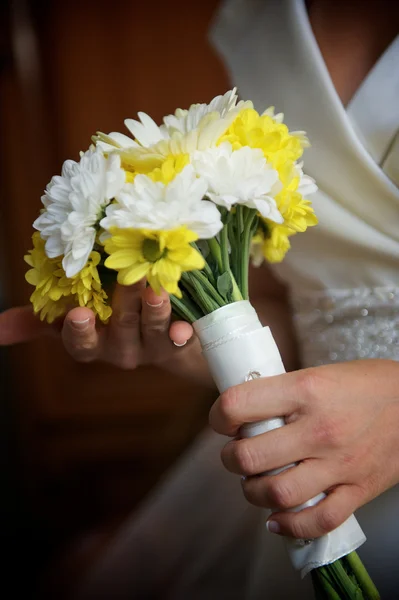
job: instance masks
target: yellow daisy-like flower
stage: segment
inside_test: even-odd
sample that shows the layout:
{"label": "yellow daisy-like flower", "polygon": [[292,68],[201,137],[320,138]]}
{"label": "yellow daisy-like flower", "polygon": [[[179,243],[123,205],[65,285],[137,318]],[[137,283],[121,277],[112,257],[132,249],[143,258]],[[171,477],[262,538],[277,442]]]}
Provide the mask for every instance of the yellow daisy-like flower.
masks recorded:
{"label": "yellow daisy-like flower", "polygon": [[74,278],[67,278],[64,273],[59,273],[61,276],[58,286],[63,290],[65,296],[73,296],[80,306],[89,308],[99,317],[102,322],[107,323],[112,313],[111,307],[106,303],[108,296],[102,288],[102,286],[97,267],[101,259],[99,252],[93,251],[90,255],[88,261],[83,269]]}
{"label": "yellow daisy-like flower", "polygon": [[226,141],[230,142],[235,150],[245,146],[262,149],[265,157],[272,166],[278,171],[281,179],[282,174],[280,171],[287,169],[287,165],[293,166],[294,162],[302,156],[304,148],[309,145],[307,139],[302,132],[294,133],[290,133],[288,127],[274,118],[271,114],[266,114],[260,115],[255,109],[244,109],[239,114],[223,136],[219,139],[218,144]]}
{"label": "yellow daisy-like flower", "polygon": [[182,272],[204,268],[205,261],[199,252],[193,248],[190,244],[198,239],[198,235],[183,226],[175,229],[159,231],[155,230],[135,229],[131,228],[127,229],[111,228],[111,236],[105,243],[105,251],[110,255],[105,262],[105,266],[118,271],[118,282],[123,285],[131,285],[146,277],[148,282],[156,294],[160,294],[162,288],[171,294],[181,297],[182,295],[178,285]]}
{"label": "yellow daisy-like flower", "polygon": [[310,201],[306,199],[299,192],[288,190],[284,190],[275,197],[277,206],[284,219],[284,224],[280,226],[290,228],[294,232],[305,232],[308,226],[309,227],[317,225],[318,220],[311,205]]}
{"label": "yellow daisy-like flower", "polygon": [[133,148],[120,151],[114,151],[120,155],[121,163],[121,167],[125,170],[126,180],[129,183],[133,182],[136,175],[139,174],[148,174],[155,170],[160,169],[166,158],[164,155],[160,154],[149,155],[143,151]]}
{"label": "yellow daisy-like flower", "polygon": [[137,174],[145,174],[154,181],[159,181],[165,184],[169,184],[182,169],[191,161],[188,154],[169,155],[166,157],[160,157],[156,160],[151,160],[148,162],[145,160],[133,160],[132,156],[126,154],[121,156],[122,161],[121,163],[122,167],[125,171],[126,178],[126,182],[131,183],[133,182]]}
{"label": "yellow daisy-like flower", "polygon": [[155,181],[159,181],[165,184],[165,185],[171,182],[175,177],[179,173],[183,170],[185,166],[189,164],[190,159],[188,154],[181,154],[174,156],[172,155],[168,156],[160,166],[147,173],[148,177]]}
{"label": "yellow daisy-like flower", "polygon": [[30,298],[35,314],[39,314],[41,320],[47,320],[50,324],[66,312],[68,303],[66,298],[64,298],[63,290],[59,287],[59,277],[57,274],[62,267],[61,264],[62,258],[49,259],[45,253],[45,242],[41,237],[39,232],[35,232],[32,237],[33,245],[34,246],[24,258],[25,262],[32,267],[25,275],[27,282],[36,287]]}
{"label": "yellow daisy-like flower", "polygon": [[45,253],[45,242],[41,237],[39,232],[35,232],[32,237],[33,249],[24,257],[26,262],[32,267],[26,274],[26,281],[36,287],[30,298],[33,305],[34,312],[39,315],[41,320],[45,320],[49,323],[64,315],[68,309],[78,305],[90,308],[105,324],[111,315],[112,309],[106,304],[107,296],[102,288],[97,268],[100,261],[100,253],[92,251],[87,264],[74,278],[67,278],[62,267],[62,256],[50,260]]}
{"label": "yellow daisy-like flower", "polygon": [[277,207],[284,219],[283,224],[277,224],[267,219],[264,220],[265,228],[261,228],[253,240],[253,249],[256,263],[260,262],[260,252],[267,261],[272,263],[281,262],[290,248],[289,237],[298,232],[303,232],[310,226],[317,225],[317,220],[310,202],[299,192],[301,180],[303,176],[300,166],[295,163],[301,158],[304,148],[310,145],[303,132],[290,132],[288,128],[279,117],[275,117],[271,108],[262,115],[252,109],[244,109],[217,143],[230,142],[235,150],[245,146],[261,149],[266,159],[278,172],[282,190],[275,196]]}
{"label": "yellow daisy-like flower", "polygon": [[295,232],[283,225],[277,225],[268,221],[267,228],[260,227],[252,240],[252,244],[251,253],[254,265],[259,266],[265,258],[268,263],[281,263],[291,246],[289,239]]}
{"label": "yellow daisy-like flower", "polygon": [[306,231],[307,227],[314,226],[319,222],[315,214],[310,201],[305,198],[298,190],[301,179],[299,173],[302,173],[301,169],[294,168],[289,162],[280,169],[279,177],[283,187],[279,194],[277,194],[275,198],[278,208],[284,219],[284,225],[296,232],[302,232]]}

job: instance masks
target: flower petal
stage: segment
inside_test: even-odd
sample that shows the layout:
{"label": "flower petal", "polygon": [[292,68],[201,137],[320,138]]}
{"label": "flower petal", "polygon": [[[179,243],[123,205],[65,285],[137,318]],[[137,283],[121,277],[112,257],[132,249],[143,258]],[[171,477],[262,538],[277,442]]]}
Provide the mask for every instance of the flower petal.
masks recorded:
{"label": "flower petal", "polygon": [[169,260],[179,264],[179,265],[183,271],[198,270],[202,269],[205,265],[205,261],[202,255],[195,249],[190,246],[178,248],[175,250],[169,251],[167,257]]}
{"label": "flower petal", "polygon": [[140,262],[144,262],[142,254],[140,251],[129,248],[127,249],[122,249],[112,253],[105,261],[105,267],[112,269],[123,269],[131,266],[135,263]]}
{"label": "flower petal", "polygon": [[144,277],[145,277],[151,266],[151,263],[147,262],[142,263],[137,263],[131,267],[125,268],[118,272],[117,281],[122,285],[128,286],[138,282]]}

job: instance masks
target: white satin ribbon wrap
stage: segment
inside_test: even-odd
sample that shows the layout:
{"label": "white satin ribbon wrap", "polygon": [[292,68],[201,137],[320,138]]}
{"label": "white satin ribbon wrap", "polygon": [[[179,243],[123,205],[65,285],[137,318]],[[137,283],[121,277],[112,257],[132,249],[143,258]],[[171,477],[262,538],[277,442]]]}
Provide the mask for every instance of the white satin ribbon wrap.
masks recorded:
{"label": "white satin ribbon wrap", "polygon": [[[221,393],[231,387],[257,376],[266,377],[280,374],[285,372],[280,354],[269,327],[262,327],[255,310],[247,300],[231,304],[217,310],[194,323],[194,328],[200,340],[203,353],[207,361],[217,387]],[[340,527],[320,538],[306,541],[286,538],[286,543],[292,564],[304,576],[313,569],[333,562],[353,551],[365,542],[366,538],[353,514]],[[251,437],[267,432],[285,425],[284,418],[277,417],[272,419],[246,425],[241,430],[243,437]],[[293,510],[300,510],[306,507],[315,505],[326,496],[321,494]],[[276,474],[294,465],[289,465],[268,474]]]}

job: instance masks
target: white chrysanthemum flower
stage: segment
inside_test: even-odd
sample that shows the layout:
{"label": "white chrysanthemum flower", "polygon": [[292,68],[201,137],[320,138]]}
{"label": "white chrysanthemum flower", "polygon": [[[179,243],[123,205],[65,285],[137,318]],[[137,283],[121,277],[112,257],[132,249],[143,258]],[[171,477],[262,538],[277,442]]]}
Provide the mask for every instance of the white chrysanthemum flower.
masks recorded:
{"label": "white chrysanthemum flower", "polygon": [[228,117],[228,127],[242,109],[253,108],[252,101],[241,101],[237,103],[238,97],[236,93],[236,87],[223,95],[216,96],[209,104],[192,104],[188,110],[181,109],[177,109],[173,115],[169,115],[164,118],[164,122],[170,135],[176,131],[185,134],[198,128],[203,118],[212,113],[216,113],[217,117],[224,119]]}
{"label": "white chrysanthemum flower", "polygon": [[146,147],[153,145],[164,139],[169,139],[169,133],[164,125],[158,126],[154,120],[150,116],[143,112],[139,112],[138,116],[140,120],[128,119],[124,121],[126,127],[141,146]]}
{"label": "white chrysanthemum flower", "polygon": [[185,226],[196,234],[202,239],[208,239],[215,236],[222,228],[221,216],[219,211],[213,203],[203,199],[207,191],[207,183],[202,179],[197,177],[192,166],[188,165],[167,185],[161,182],[155,182],[145,175],[137,175],[132,184],[126,184],[117,196],[116,202],[106,208],[106,217],[101,221],[101,225],[106,231],[113,227],[122,228],[165,230],[175,229],[181,226]]}
{"label": "white chrysanthemum flower", "polygon": [[109,134],[105,134],[99,131],[98,131],[96,135],[92,137],[93,142],[102,149],[106,153],[117,150],[124,150],[134,148],[140,148],[139,144],[131,138],[124,134],[117,132],[110,132]]}
{"label": "white chrysanthemum flower", "polygon": [[113,132],[106,134],[99,132],[93,137],[93,141],[106,152],[117,151],[121,151],[144,147],[152,146],[163,140],[171,138],[168,132],[164,125],[158,126],[150,116],[143,112],[139,112],[138,116],[140,120],[128,119],[124,121],[126,127],[134,138],[117,132]]}
{"label": "white chrysanthemum flower", "polygon": [[68,278],[75,276],[86,264],[95,242],[96,234],[96,228],[105,208],[109,203],[120,191],[125,182],[125,172],[120,167],[120,156],[111,154],[107,159],[103,154],[100,148],[91,147],[86,153],[82,154],[79,163],[69,159],[64,163],[61,176],[53,177],[42,198],[45,209],[34,223],[34,227],[40,231],[41,236],[46,242],[45,249],[49,258],[63,256],[62,264]]}
{"label": "white chrysanthemum flower", "polygon": [[275,114],[275,108],[274,106],[270,106],[263,112],[261,116],[265,116],[266,115],[272,118],[275,122],[279,123],[279,124],[283,122],[284,118],[284,113],[279,113]]}
{"label": "white chrysanthemum flower", "polygon": [[[139,148],[154,148],[161,142],[165,140],[182,140],[182,144],[197,149],[194,145],[192,136],[186,135],[198,130],[202,132],[202,139],[204,139],[204,133],[210,133],[209,123],[214,123],[211,132],[216,132],[218,139],[228,128],[241,110],[254,107],[251,101],[243,101],[237,102],[236,88],[224,94],[216,97],[208,104],[194,104],[188,109],[177,109],[174,115],[168,115],[163,119],[164,124],[158,126],[150,116],[142,112],[138,113],[139,120],[125,119],[125,125],[132,135],[134,139],[116,132],[105,134],[98,132],[93,139],[105,152]],[[210,147],[209,143],[206,147]]]}
{"label": "white chrysanthemum flower", "polygon": [[278,209],[274,197],[281,189],[278,174],[267,162],[261,150],[245,146],[234,152],[230,143],[226,142],[217,147],[195,153],[193,157],[192,163],[197,174],[207,181],[208,187],[207,195],[213,202],[230,210],[235,204],[241,204],[258,210],[261,215],[277,223],[283,223],[283,218]]}
{"label": "white chrysanthemum flower", "polygon": [[163,140],[151,146],[144,148],[134,148],[128,153],[132,160],[143,161],[147,161],[151,159],[158,160],[163,160],[170,155],[175,156],[183,154],[187,154],[191,156],[198,150],[202,151],[216,146],[220,138],[225,132],[228,126],[225,118],[219,118],[216,113],[210,113],[202,119],[197,129],[190,131],[186,134],[182,134],[177,132],[173,133],[171,138],[167,140]]}
{"label": "white chrysanthemum flower", "polygon": [[318,189],[314,179],[308,175],[304,174],[302,167],[303,167],[303,162],[295,164],[295,175],[299,178],[299,183],[296,191],[300,193],[302,196],[306,197],[311,194],[315,193]]}

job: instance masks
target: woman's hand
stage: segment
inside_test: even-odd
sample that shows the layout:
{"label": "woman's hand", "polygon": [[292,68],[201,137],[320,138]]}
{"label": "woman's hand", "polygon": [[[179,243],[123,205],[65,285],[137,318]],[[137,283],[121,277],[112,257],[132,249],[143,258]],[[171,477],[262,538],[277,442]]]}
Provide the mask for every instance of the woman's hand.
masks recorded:
{"label": "woman's hand", "polygon": [[[386,360],[366,360],[307,369],[269,378],[255,380],[227,390],[211,408],[210,423],[218,433],[236,437],[242,424],[284,415],[287,423],[285,427],[248,439],[237,438],[226,445],[222,452],[222,460],[228,471],[243,475],[243,491],[250,503],[275,510],[267,523],[269,531],[303,539],[316,538],[338,527],[358,508],[399,482],[399,363]],[[329,493],[317,506],[297,512],[278,512],[298,506],[324,490]],[[256,475],[296,462],[301,464],[275,476]]]}
{"label": "woman's hand", "polygon": [[204,384],[212,385],[210,376],[200,355],[199,344],[193,336],[193,330],[190,324],[179,321],[171,323],[171,306],[168,294],[164,292],[158,297],[143,281],[130,287],[116,286],[112,304],[113,312],[110,323],[106,326],[96,326],[95,316],[89,308],[75,308],[68,313],[63,321],[50,326],[46,323],[42,323],[33,313],[31,307],[16,308],[6,311],[0,315],[0,345],[13,344],[27,341],[44,334],[61,335],[65,348],[74,359],[80,362],[104,361],[125,369],[134,369],[141,364],[149,364],[161,366],[171,371],[199,380]]}

